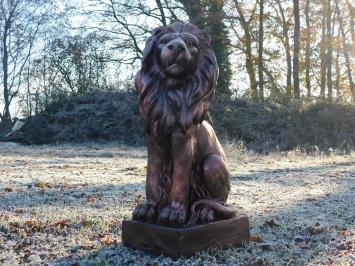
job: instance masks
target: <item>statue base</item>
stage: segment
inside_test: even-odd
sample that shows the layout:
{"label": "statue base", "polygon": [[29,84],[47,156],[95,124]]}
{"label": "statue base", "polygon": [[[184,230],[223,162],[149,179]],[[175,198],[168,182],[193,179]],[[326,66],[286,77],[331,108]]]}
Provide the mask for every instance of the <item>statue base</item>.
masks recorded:
{"label": "statue base", "polygon": [[241,244],[250,240],[249,220],[247,216],[240,216],[231,219],[219,221],[207,224],[183,228],[171,228],[153,224],[132,220],[124,220],[122,223],[122,240],[124,245],[137,249],[140,249],[158,255],[162,254],[174,258],[185,257],[189,257],[200,251],[211,248],[222,248],[231,245],[243,245]]}

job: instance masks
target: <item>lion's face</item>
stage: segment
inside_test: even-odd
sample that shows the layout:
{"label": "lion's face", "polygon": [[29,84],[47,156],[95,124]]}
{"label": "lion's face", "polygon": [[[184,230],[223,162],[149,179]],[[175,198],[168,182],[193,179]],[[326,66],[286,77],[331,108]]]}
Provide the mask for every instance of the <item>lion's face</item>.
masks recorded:
{"label": "lion's face", "polygon": [[157,61],[162,69],[167,75],[175,77],[191,74],[195,71],[197,66],[199,55],[199,40],[193,35],[184,31],[183,33],[168,33],[164,34],[157,40],[156,47],[156,53]]}
{"label": "lion's face", "polygon": [[210,35],[205,31],[192,24],[178,21],[166,26],[158,27],[152,31],[152,35],[147,39],[145,47],[142,54],[142,65],[140,70],[135,77],[135,84],[139,97],[140,110],[144,117],[146,132],[152,132],[157,136],[166,136],[175,130],[180,130],[185,133],[191,125],[200,123],[205,119],[205,115],[209,108],[211,99],[218,76],[218,67],[214,53],[210,45]]}

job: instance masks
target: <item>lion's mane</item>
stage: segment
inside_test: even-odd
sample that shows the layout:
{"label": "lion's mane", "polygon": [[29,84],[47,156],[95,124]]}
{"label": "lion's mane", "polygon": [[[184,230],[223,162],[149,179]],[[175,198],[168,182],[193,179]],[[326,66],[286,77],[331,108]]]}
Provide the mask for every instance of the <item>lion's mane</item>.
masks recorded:
{"label": "lion's mane", "polygon": [[[141,70],[136,75],[135,83],[139,97],[139,108],[144,117],[145,129],[148,134],[152,133],[158,137],[166,137],[175,130],[186,132],[191,125],[201,123],[205,118],[206,113],[209,109],[210,103],[218,77],[218,68],[215,56],[210,44],[209,35],[204,31],[189,23],[176,22],[167,27],[160,27],[154,30],[151,37],[147,40],[143,55]],[[168,77],[164,74],[157,61],[155,50],[155,44],[163,34],[169,32],[186,32],[192,34],[198,38],[200,43],[199,47],[200,52],[196,71],[189,76],[176,78]]]}

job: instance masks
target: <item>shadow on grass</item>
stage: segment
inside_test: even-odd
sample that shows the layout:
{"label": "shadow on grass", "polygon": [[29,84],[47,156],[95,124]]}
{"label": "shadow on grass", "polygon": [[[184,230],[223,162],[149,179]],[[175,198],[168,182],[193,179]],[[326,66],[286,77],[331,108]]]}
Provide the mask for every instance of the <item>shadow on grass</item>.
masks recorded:
{"label": "shadow on grass", "polygon": [[[99,203],[101,198],[109,198],[113,200],[118,199],[123,203],[129,200],[129,196],[132,199],[135,195],[142,194],[140,191],[144,190],[144,182],[137,182],[135,183],[130,183],[119,185],[115,184],[97,185],[91,185],[81,184],[68,186],[64,184],[55,185],[51,188],[42,188],[35,187],[35,184],[28,184],[27,188],[7,193],[0,197],[0,209],[10,211],[16,208],[24,208],[22,209],[37,207],[66,207],[79,208],[83,207],[88,208],[102,208],[102,205],[93,203],[94,199]],[[42,186],[46,186],[45,182]]]}
{"label": "shadow on grass", "polygon": [[[293,173],[308,174],[317,173],[321,172],[325,170],[331,170],[337,167],[338,166],[353,166],[353,162],[337,162],[339,163],[326,164],[326,165],[306,167],[297,167],[295,168],[291,167],[277,168],[275,169],[252,172],[248,173],[249,174],[237,175],[232,175],[231,177],[231,181],[241,180],[242,181],[254,180],[257,181],[266,181],[265,178],[260,178],[263,176],[267,175],[268,179],[267,182],[272,182],[271,178],[278,177],[289,173]],[[285,185],[287,184],[282,184]]]}
{"label": "shadow on grass", "polygon": [[[321,241],[313,243],[310,249],[303,250],[301,255],[297,253],[293,254],[293,238],[299,234],[306,233],[307,228],[318,223],[328,226],[337,226],[340,228],[350,226],[355,222],[352,213],[353,210],[347,202],[354,201],[354,187],[349,187],[340,192],[332,194],[328,194],[317,198],[306,198],[271,213],[265,214],[262,218],[255,214],[250,214],[250,218],[252,234],[261,234],[264,242],[281,243],[277,248],[268,250],[258,243],[251,242],[243,248],[231,247],[222,250],[218,249],[202,252],[189,259],[183,257],[177,261],[171,259],[163,256],[157,257],[141,251],[131,249],[124,246],[121,243],[107,247],[102,247],[100,250],[92,252],[80,257],[75,256],[75,254],[52,261],[57,265],[129,265],[150,265],[155,261],[165,265],[169,265],[173,263],[177,265],[185,264],[190,265],[192,262],[201,261],[205,263],[220,264],[232,264],[245,263],[247,266],[255,260],[257,255],[262,256],[270,257],[268,263],[285,264],[293,257],[295,264],[299,263],[303,264],[310,260],[319,254],[320,250],[324,250],[323,245],[328,244],[331,238],[326,238]],[[265,226],[264,222],[271,219],[276,219],[277,226],[273,227]]]}
{"label": "shadow on grass", "polygon": [[42,147],[38,145],[38,150],[32,146],[30,146],[31,148],[27,149],[27,147],[12,148],[7,150],[3,150],[2,153],[3,156],[12,157],[20,157],[27,158],[25,157],[36,158],[38,157],[55,158],[117,158],[115,157],[138,159],[141,158],[147,158],[146,152],[144,148],[125,148],[120,146],[112,145],[112,147],[102,148],[76,147],[60,148],[48,146]]}

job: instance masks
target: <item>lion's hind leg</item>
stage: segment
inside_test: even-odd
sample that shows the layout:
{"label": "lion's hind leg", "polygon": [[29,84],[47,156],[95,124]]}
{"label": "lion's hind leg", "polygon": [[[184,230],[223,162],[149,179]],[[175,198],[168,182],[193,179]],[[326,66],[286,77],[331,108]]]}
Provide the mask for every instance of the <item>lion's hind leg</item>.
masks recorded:
{"label": "lion's hind leg", "polygon": [[225,162],[219,155],[215,154],[209,154],[202,162],[202,178],[205,183],[210,194],[211,198],[216,199],[220,201],[225,202],[227,199],[230,188],[229,177],[229,172],[227,166]]}
{"label": "lion's hind leg", "polygon": [[200,194],[204,194],[204,197],[200,195],[192,205],[190,210],[191,214],[189,221],[189,225],[192,225],[200,223],[208,223],[220,219],[227,219],[235,215],[235,211],[227,206],[225,204],[230,189],[229,178],[229,172],[225,161],[218,154],[209,154],[202,162],[200,166],[200,175],[198,187],[199,187],[199,192],[205,192]]}

